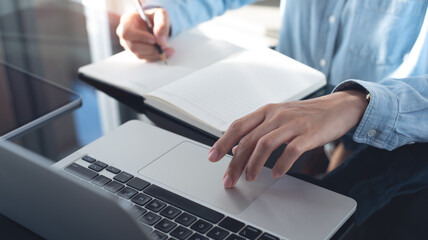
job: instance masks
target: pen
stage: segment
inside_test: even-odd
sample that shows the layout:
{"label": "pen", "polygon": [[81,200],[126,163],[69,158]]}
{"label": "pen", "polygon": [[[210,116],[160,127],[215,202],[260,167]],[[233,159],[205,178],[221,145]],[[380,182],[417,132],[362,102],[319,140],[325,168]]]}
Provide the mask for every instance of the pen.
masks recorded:
{"label": "pen", "polygon": [[[141,18],[146,24],[150,33],[153,34],[153,26],[149,19],[146,16],[143,10],[140,0],[135,0],[134,2],[136,6],[138,12]],[[155,42],[154,46],[157,50],[159,54],[162,61],[163,62],[166,64],[167,64],[167,59],[165,54],[160,46],[156,43]]]}

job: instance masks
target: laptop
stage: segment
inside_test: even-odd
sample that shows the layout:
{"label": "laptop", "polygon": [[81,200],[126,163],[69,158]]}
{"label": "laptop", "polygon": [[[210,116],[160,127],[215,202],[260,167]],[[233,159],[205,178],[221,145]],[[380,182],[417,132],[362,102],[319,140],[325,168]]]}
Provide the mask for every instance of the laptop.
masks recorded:
{"label": "laptop", "polygon": [[75,152],[52,166],[41,164],[43,158],[7,143],[0,143],[0,191],[8,193],[0,201],[0,212],[46,238],[97,239],[197,239],[329,239],[346,221],[356,209],[356,202],[350,198],[287,175],[277,179],[271,178],[270,169],[264,168],[255,182],[247,182],[241,178],[234,189],[223,189],[222,177],[231,157],[227,155],[217,163],[211,163],[206,158],[210,147],[139,121],[130,121],[108,134]]}

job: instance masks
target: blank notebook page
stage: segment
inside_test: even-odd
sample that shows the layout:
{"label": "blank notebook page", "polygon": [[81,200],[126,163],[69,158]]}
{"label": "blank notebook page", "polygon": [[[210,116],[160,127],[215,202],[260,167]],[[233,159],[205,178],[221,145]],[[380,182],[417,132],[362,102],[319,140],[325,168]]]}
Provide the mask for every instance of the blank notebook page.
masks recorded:
{"label": "blank notebook page", "polygon": [[268,103],[275,103],[300,99],[308,94],[307,90],[314,86],[314,75],[320,75],[315,78],[320,81],[316,89],[324,84],[322,74],[300,63],[270,49],[256,49],[239,53],[229,58],[193,73],[177,81],[153,91],[150,95],[160,98],[177,106],[182,110],[197,117],[204,122],[223,131],[236,119],[252,112]]}

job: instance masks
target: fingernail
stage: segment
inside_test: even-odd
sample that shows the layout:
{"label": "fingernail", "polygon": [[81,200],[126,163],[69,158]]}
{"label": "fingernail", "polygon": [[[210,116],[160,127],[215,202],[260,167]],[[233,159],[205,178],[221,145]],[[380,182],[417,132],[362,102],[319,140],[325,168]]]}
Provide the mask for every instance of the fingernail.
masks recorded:
{"label": "fingernail", "polygon": [[232,148],[232,154],[235,155],[236,154],[237,146],[236,146]]}
{"label": "fingernail", "polygon": [[208,159],[211,161],[216,161],[218,157],[218,153],[216,149],[212,148],[214,149],[211,149],[208,155]]}
{"label": "fingernail", "polygon": [[282,174],[278,173],[278,172],[274,170],[272,171],[272,175],[274,178],[278,178],[282,176]]}
{"label": "fingernail", "polygon": [[166,51],[166,55],[168,58],[172,56],[173,54],[174,53],[170,51]]}
{"label": "fingernail", "polygon": [[233,184],[232,180],[229,175],[226,175],[224,179],[223,178],[223,183],[225,188],[229,188],[232,187],[232,182]]}

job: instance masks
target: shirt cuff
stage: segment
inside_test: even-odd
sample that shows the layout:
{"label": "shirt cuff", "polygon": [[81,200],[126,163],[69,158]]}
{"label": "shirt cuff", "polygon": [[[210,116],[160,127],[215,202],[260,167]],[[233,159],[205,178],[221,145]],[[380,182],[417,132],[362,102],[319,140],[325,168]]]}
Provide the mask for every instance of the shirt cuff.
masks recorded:
{"label": "shirt cuff", "polygon": [[394,129],[399,112],[398,105],[398,99],[395,94],[385,87],[377,83],[358,80],[347,80],[335,87],[334,92],[349,90],[362,90],[370,93],[370,101],[363,116],[353,134],[353,140],[360,143],[364,143],[375,147],[389,150],[393,150],[398,144],[393,136]]}

